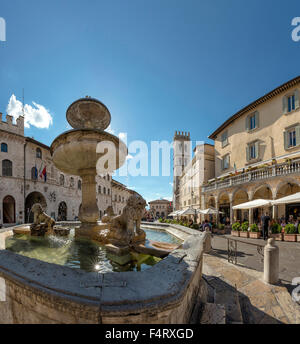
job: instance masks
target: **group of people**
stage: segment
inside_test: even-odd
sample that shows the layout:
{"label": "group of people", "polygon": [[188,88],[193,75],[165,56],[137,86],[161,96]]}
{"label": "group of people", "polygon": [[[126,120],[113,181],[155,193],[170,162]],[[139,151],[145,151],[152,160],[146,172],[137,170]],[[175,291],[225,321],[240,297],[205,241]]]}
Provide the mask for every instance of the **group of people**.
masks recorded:
{"label": "group of people", "polygon": [[283,228],[288,224],[293,224],[297,229],[300,223],[300,217],[298,217],[295,220],[293,215],[289,215],[289,218],[287,219],[283,216],[277,221],[276,221],[270,217],[268,212],[265,212],[262,216],[260,221],[264,240],[268,239],[269,228],[273,225],[271,224],[279,223],[282,228],[283,226]]}

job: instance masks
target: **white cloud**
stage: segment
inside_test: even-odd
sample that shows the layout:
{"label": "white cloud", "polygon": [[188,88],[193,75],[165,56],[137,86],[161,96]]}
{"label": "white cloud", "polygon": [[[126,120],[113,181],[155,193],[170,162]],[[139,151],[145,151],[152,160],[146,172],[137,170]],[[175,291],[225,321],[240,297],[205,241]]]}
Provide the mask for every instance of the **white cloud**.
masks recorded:
{"label": "white cloud", "polygon": [[[27,129],[31,125],[39,128],[48,128],[53,123],[53,119],[51,115],[47,109],[43,106],[32,101],[33,106],[26,104],[24,106],[24,125]],[[15,95],[13,93],[9,100],[7,107],[7,114],[12,115],[15,121],[19,116],[23,116],[23,106],[21,101],[17,100]]]}
{"label": "white cloud", "polygon": [[172,188],[173,187],[173,183],[171,182],[169,182],[169,184]]}
{"label": "white cloud", "polygon": [[120,138],[118,139],[125,140],[127,137],[127,133],[121,132],[120,132],[118,136]]}
{"label": "white cloud", "polygon": [[104,131],[106,131],[111,134],[114,135],[115,133],[115,132],[111,127],[111,125],[109,125],[107,129]]}

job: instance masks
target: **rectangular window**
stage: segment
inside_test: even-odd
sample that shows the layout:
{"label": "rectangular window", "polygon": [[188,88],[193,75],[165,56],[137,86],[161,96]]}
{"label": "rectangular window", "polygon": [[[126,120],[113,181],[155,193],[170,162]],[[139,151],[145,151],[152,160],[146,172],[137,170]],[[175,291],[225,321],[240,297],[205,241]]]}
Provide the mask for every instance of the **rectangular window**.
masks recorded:
{"label": "rectangular window", "polygon": [[256,148],[255,144],[251,144],[249,148],[250,148],[250,159],[256,159]]}
{"label": "rectangular window", "polygon": [[250,160],[258,159],[259,157],[259,141],[258,141],[251,143],[247,145],[246,149],[247,161],[252,161]]}
{"label": "rectangular window", "polygon": [[223,133],[221,137],[222,147],[225,147],[228,143],[228,135],[227,131]]}
{"label": "rectangular window", "polygon": [[229,155],[227,155],[223,157],[222,162],[222,169],[224,170],[229,168]]}
{"label": "rectangular window", "polygon": [[296,132],[294,128],[292,131],[291,129],[288,133],[288,147],[295,147],[296,145]]}
{"label": "rectangular window", "polygon": [[256,117],[257,116],[253,115],[251,116],[250,117],[250,130],[252,130],[256,128]]}
{"label": "rectangular window", "polygon": [[291,95],[293,96],[289,96],[288,99],[288,112],[290,112],[294,110],[295,110],[295,95]]}

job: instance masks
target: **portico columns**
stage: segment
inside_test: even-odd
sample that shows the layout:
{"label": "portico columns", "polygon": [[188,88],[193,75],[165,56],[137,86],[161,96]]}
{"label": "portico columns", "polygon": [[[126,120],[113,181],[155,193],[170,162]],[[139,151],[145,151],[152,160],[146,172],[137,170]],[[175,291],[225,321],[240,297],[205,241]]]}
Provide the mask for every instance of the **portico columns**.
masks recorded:
{"label": "portico columns", "polygon": [[[249,209],[249,217],[248,215],[249,221],[249,227],[252,223],[253,225],[253,209]],[[252,201],[253,199],[253,193],[248,193],[248,197],[249,201]]]}
{"label": "portico columns", "polygon": [[220,223],[219,222],[219,201],[216,197],[216,210],[218,211],[216,215],[216,224]]}
{"label": "portico columns", "polygon": [[231,194],[229,194],[230,210],[230,224],[233,224],[233,219],[234,221],[233,216],[233,195]]}
{"label": "portico columns", "polygon": [[234,214],[233,206],[233,202],[234,201],[230,200],[230,224],[233,224],[234,219],[233,212]]}
{"label": "portico columns", "polygon": [[[278,206],[276,205],[272,205],[272,217],[273,219],[277,219],[278,215]],[[273,200],[277,199],[276,198],[276,192],[274,189],[272,192]]]}

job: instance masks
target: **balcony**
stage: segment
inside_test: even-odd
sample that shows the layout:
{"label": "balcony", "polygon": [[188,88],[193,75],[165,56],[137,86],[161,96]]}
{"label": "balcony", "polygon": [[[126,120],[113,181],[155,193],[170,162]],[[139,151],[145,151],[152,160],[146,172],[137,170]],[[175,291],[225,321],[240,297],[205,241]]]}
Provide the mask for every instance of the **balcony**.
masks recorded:
{"label": "balcony", "polygon": [[216,179],[210,183],[203,185],[202,190],[203,192],[207,192],[221,189],[233,187],[238,185],[242,185],[247,183],[259,181],[276,177],[291,175],[300,173],[300,159],[296,159],[294,160],[290,160],[283,163],[278,164],[258,166],[257,168],[250,168],[244,172],[238,174]]}

